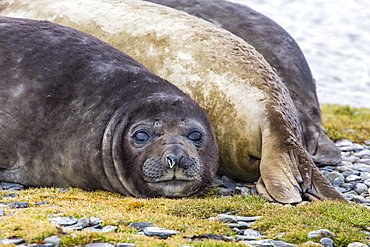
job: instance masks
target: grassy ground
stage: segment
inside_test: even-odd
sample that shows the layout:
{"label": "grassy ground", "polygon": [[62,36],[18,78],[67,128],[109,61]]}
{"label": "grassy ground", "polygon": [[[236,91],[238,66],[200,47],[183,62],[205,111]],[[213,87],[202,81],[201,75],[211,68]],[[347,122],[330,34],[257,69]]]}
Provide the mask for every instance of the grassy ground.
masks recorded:
{"label": "grassy ground", "polygon": [[[30,208],[18,209],[3,208],[6,215],[0,221],[0,239],[19,237],[24,239],[28,242],[36,243],[51,235],[58,235],[62,238],[63,246],[81,245],[96,242],[132,242],[139,246],[178,246],[182,245],[203,246],[240,246],[235,243],[208,240],[190,243],[185,237],[210,233],[231,236],[235,236],[234,232],[224,224],[216,221],[210,221],[206,218],[227,212],[242,216],[255,216],[259,215],[264,216],[254,224],[253,228],[260,231],[268,238],[273,238],[284,232],[281,240],[302,246],[308,241],[307,236],[308,232],[324,228],[329,230],[336,235],[334,239],[336,246],[345,246],[354,241],[367,242],[366,235],[362,230],[370,230],[370,210],[360,205],[346,204],[331,201],[310,203],[297,206],[285,206],[268,203],[259,197],[251,197],[243,198],[239,196],[221,198],[213,196],[197,199],[138,199],[107,192],[88,192],[77,189],[70,189],[66,193],[52,188],[41,188],[18,191],[19,197],[11,198],[0,198],[0,202],[24,201],[30,203]],[[322,107],[324,124],[330,137],[337,139],[345,138],[359,142],[370,140],[370,110],[326,105]],[[67,235],[49,222],[47,218],[55,215],[60,216],[91,217],[95,216],[103,219],[103,225],[113,225],[119,227],[115,233],[96,233],[81,231],[74,231],[74,235]],[[143,236],[133,236],[138,232],[128,226],[131,222],[152,222],[161,227],[176,230],[179,234],[166,240]],[[48,205],[35,206],[35,202],[48,201]],[[0,191],[0,196],[11,193],[7,191]]]}

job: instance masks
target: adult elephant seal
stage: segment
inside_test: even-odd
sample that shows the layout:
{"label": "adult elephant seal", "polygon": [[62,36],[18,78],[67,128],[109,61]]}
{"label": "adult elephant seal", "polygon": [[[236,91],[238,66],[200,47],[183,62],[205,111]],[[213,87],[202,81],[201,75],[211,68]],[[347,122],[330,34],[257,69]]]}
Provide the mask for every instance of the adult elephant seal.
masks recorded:
{"label": "adult elephant seal", "polygon": [[24,19],[0,18],[0,181],[8,181],[20,183],[29,186],[72,186],[90,190],[101,189],[139,197],[168,197],[199,196],[204,194],[210,186],[217,169],[217,147],[210,123],[204,111],[190,98],[175,86],[155,75],[139,63],[115,48],[91,36],[76,30],[51,23]]}
{"label": "adult elephant seal", "polygon": [[287,88],[298,112],[298,116],[302,127],[303,137],[302,141],[304,146],[318,165],[330,165],[340,163],[340,153],[338,149],[328,137],[322,125],[321,113],[319,104],[316,93],[315,83],[306,60],[300,48],[293,38],[279,25],[269,18],[244,5],[223,0],[145,0],[147,1],[163,5],[174,8],[204,19],[227,30],[243,39],[256,48],[277,72],[280,78]]}
{"label": "adult elephant seal", "polygon": [[205,21],[184,13],[165,7],[142,1],[86,0],[69,0],[58,2],[51,0],[23,0],[19,1],[3,2],[3,15],[45,19],[64,24],[89,33],[104,40],[125,52],[157,74],[178,86],[196,101],[206,110],[214,128],[219,146],[219,155],[220,159],[218,172],[243,181],[257,181],[258,192],[270,200],[285,203],[296,203],[305,198],[312,199],[333,199],[344,200],[320,173],[302,145],[302,130],[296,110],[287,90],[271,67],[253,47],[234,35]]}

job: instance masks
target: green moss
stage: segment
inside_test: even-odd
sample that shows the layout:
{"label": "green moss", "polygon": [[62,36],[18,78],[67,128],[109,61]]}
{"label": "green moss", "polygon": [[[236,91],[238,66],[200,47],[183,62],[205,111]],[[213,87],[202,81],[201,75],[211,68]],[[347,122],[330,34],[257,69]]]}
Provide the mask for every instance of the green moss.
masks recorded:
{"label": "green moss", "polygon": [[323,124],[327,132],[329,137],[334,140],[348,139],[359,143],[363,143],[370,140],[370,109],[364,108],[352,108],[348,106],[328,105],[322,105],[321,107],[323,120]]}
{"label": "green moss", "polygon": [[[32,204],[30,208],[24,209],[16,209],[4,208],[6,215],[0,223],[0,238],[22,237],[29,242],[38,242],[47,237],[55,234],[62,237],[63,246],[81,245],[94,242],[108,242],[112,243],[125,242],[133,242],[138,246],[176,246],[190,244],[186,238],[208,233],[231,236],[237,235],[222,222],[208,220],[208,218],[223,213],[245,216],[254,216],[259,215],[264,216],[254,224],[253,228],[260,231],[268,238],[273,238],[285,231],[281,240],[297,244],[308,242],[307,235],[310,231],[325,228],[336,234],[335,240],[336,246],[343,246],[355,241],[366,242],[366,235],[363,231],[370,227],[370,211],[362,206],[329,201],[308,203],[300,206],[286,206],[269,203],[259,197],[251,197],[243,198],[239,196],[222,198],[209,196],[205,198],[191,199],[187,198],[183,199],[140,199],[127,197],[107,192],[88,192],[77,189],[72,189],[68,192],[58,192],[51,188],[31,189],[20,191],[16,201],[37,201],[41,196],[53,194],[56,199],[44,198],[50,204],[37,207]],[[73,231],[75,235],[66,235],[46,219],[55,214],[62,216],[89,217],[95,216],[103,218],[103,225],[114,225],[118,227],[118,231],[111,233],[97,233],[81,231]],[[166,240],[143,236],[135,236],[138,231],[127,226],[132,222],[152,222],[161,227],[176,230],[179,234]],[[201,242],[192,242],[191,245],[198,246],[238,246],[237,243],[224,242],[213,240],[205,240]]]}

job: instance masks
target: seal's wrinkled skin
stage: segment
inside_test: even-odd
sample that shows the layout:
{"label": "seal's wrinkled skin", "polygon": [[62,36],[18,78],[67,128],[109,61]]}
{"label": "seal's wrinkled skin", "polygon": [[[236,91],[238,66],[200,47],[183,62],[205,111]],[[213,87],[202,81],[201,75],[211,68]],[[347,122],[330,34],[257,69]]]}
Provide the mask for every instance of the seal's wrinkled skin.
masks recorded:
{"label": "seal's wrinkled skin", "polygon": [[167,197],[200,196],[206,193],[217,170],[217,147],[209,121],[201,108],[179,89],[152,73],[139,63],[115,48],[89,35],[73,29],[46,22],[1,17],[0,23],[0,181],[16,182],[29,186],[72,186],[90,190],[101,189],[139,197]]}
{"label": "seal's wrinkled skin", "polygon": [[[91,34],[109,43],[142,63],[153,72],[173,83],[195,100],[207,113],[212,123],[218,141],[220,162],[218,173],[240,180],[253,182],[257,181],[257,191],[269,200],[285,203],[296,203],[306,199],[334,199],[346,201],[321,174],[303,146],[302,127],[299,121],[298,113],[286,87],[281,82],[272,68],[256,50],[239,37],[206,21],[173,9],[148,2],[128,0],[123,1],[107,0],[67,0],[58,2],[51,0],[14,0],[8,2],[2,0],[1,14],[5,15],[39,19],[45,19],[63,24]],[[196,166],[197,161],[190,158],[189,161]],[[162,170],[156,168],[153,176]],[[155,160],[149,160],[150,164],[156,165]],[[147,177],[152,176],[146,172]]]}
{"label": "seal's wrinkled skin", "polygon": [[254,47],[261,53],[264,57],[276,70],[279,76],[288,89],[291,97],[295,105],[302,128],[304,146],[318,165],[327,165],[338,164],[340,161],[340,154],[339,150],[327,136],[324,129],[321,124],[321,115],[319,103],[317,98],[315,84],[309,67],[303,54],[298,45],[290,35],[285,30],[272,20],[265,16],[244,5],[223,0],[145,0],[147,1],[163,5],[177,9],[198,17],[202,18],[215,24],[242,38]]}

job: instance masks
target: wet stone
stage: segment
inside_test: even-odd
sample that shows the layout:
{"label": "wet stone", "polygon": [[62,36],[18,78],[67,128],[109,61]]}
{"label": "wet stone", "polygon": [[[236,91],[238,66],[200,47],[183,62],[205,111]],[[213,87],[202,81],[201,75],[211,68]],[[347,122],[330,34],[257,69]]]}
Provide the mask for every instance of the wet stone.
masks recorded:
{"label": "wet stone", "polygon": [[171,236],[177,234],[177,231],[173,230],[169,230],[164,228],[156,227],[145,227],[143,231],[145,235],[150,236],[155,236],[162,239],[166,239]]}

